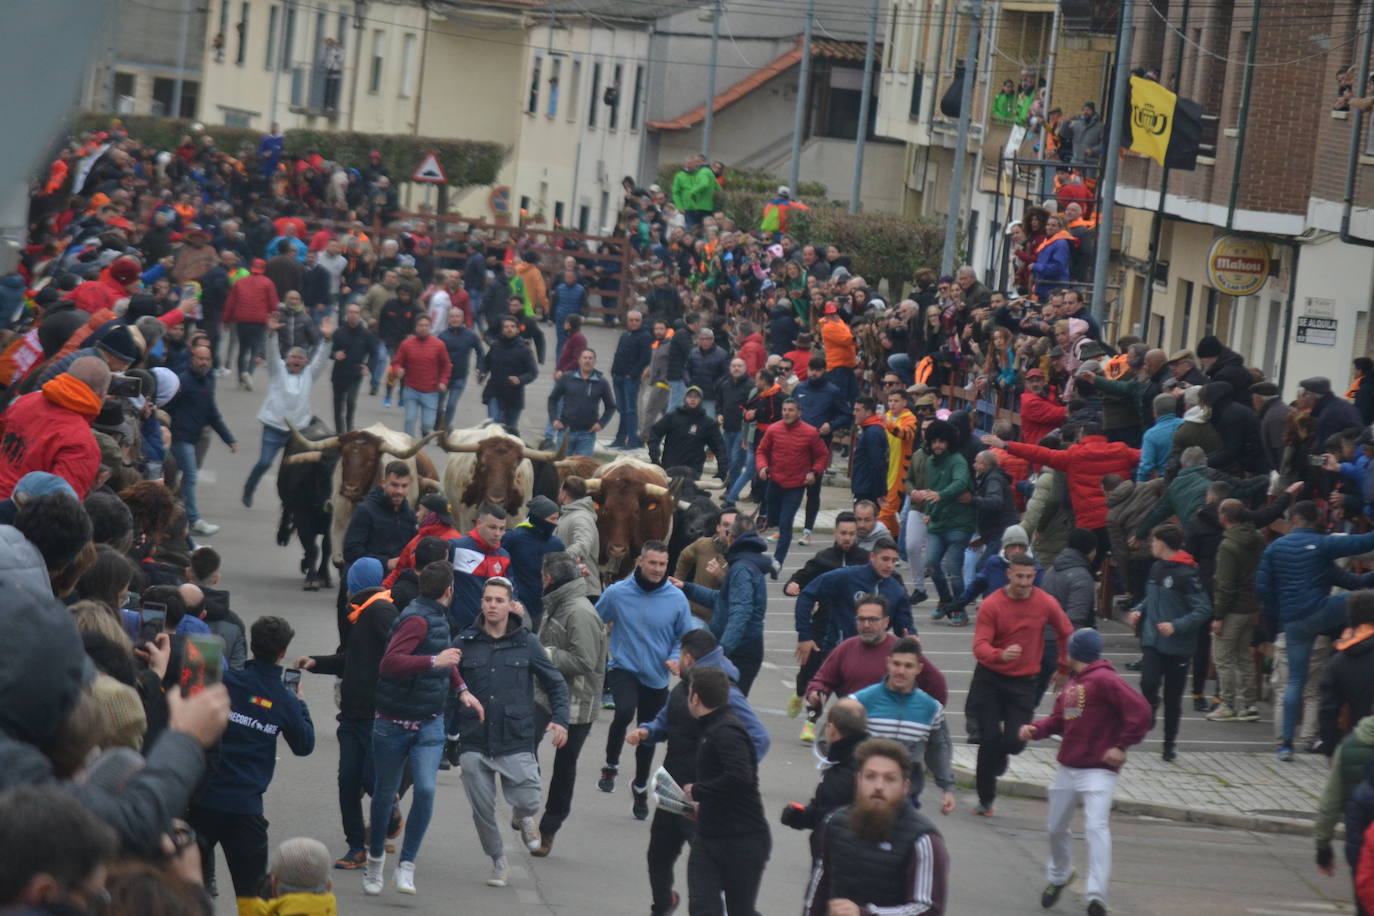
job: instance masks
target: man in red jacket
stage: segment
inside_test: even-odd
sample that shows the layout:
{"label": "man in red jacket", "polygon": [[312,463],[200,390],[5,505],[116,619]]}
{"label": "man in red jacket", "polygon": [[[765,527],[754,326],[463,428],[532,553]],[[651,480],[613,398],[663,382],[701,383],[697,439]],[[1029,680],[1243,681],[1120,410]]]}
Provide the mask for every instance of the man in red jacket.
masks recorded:
{"label": "man in red jacket", "polygon": [[1060,767],[1048,791],[1050,859],[1047,865],[1047,885],[1040,900],[1043,908],[1053,907],[1073,875],[1071,823],[1078,798],[1083,799],[1084,831],[1088,849],[1088,873],[1085,888],[1089,916],[1106,916],[1106,889],[1111,869],[1111,840],[1108,822],[1119,771],[1126,758],[1126,749],[1140,742],[1149,730],[1152,716],[1148,702],[1116,673],[1110,661],[1101,658],[1103,639],[1098,630],[1086,628],[1075,631],[1068,642],[1069,665],[1073,675],[1057,698],[1051,715],[1020,728],[1022,742],[1060,735],[1062,739],[1057,757]]}
{"label": "man in red jacket", "polygon": [[0,499],[8,498],[20,478],[32,471],[50,472],[64,478],[83,500],[92,488],[101,467],[101,452],[89,425],[100,413],[111,375],[108,365],[99,357],[78,357],[67,370],[43,385],[41,390],[24,395],[13,402],[0,418]]}
{"label": "man in red jacket", "polygon": [[802,421],[798,401],[789,397],[782,402],[781,420],[769,425],[755,453],[755,464],[758,477],[767,483],[766,502],[766,516],[776,527],[777,546],[772,565],[772,577],[776,579],[791,543],[793,523],[807,486],[820,479],[830,460],[830,452],[815,427]]}
{"label": "man in red jacket", "polygon": [[1067,408],[1055,400],[1044,373],[1039,369],[1031,369],[1025,375],[1025,390],[1020,397],[1021,441],[1037,445],[1043,436],[1060,427],[1067,417]]}
{"label": "man in red jacket", "polygon": [[[434,428],[436,422],[439,393],[447,388],[451,370],[451,364],[446,345],[431,333],[431,321],[428,313],[420,313],[415,320],[413,334],[401,343],[392,362],[392,372],[402,383],[402,400],[405,410],[405,432],[411,436],[424,435]],[[416,432],[417,420],[421,428],[420,433]]]}
{"label": "man in red jacket", "polygon": [[1053,626],[1058,644],[1058,669],[1053,679],[1057,688],[1067,674],[1066,647],[1073,628],[1062,608],[1052,596],[1034,585],[1038,567],[1033,558],[1024,554],[1011,558],[1007,571],[1008,585],[985,599],[976,618],[973,651],[977,661],[966,700],[965,712],[971,735],[980,735],[976,772],[976,787],[980,800],[973,813],[991,817],[997,780],[1006,770],[1009,756],[1019,754],[1025,745],[1019,734],[1021,727],[1031,721],[1036,704],[1037,680],[1044,651],[1044,627]]}
{"label": "man in red jacket", "polygon": [[263,359],[268,317],[280,309],[276,287],[270,278],[266,276],[266,261],[259,258],[251,262],[249,275],[241,278],[233,284],[227,300],[223,319],[226,324],[235,324],[239,346],[238,365],[240,389],[252,391],[251,375],[257,363]]}
{"label": "man in red jacket", "polygon": [[1073,507],[1076,527],[1092,530],[1099,544],[1092,566],[1095,573],[1110,548],[1106,526],[1107,507],[1105,494],[1101,486],[1102,479],[1111,473],[1131,480],[1140,458],[1140,450],[1120,442],[1108,442],[1099,424],[1084,424],[1078,442],[1063,450],[1054,450],[1027,443],[1005,442],[995,435],[984,435],[981,440],[989,447],[1000,448],[1035,465],[1044,465],[1066,473]]}
{"label": "man in red jacket", "polygon": [[142,272],[139,262],[131,256],[123,256],[116,259],[103,271],[98,279],[85,281],[70,292],[67,297],[86,313],[95,313],[104,308],[113,309],[118,301],[129,297],[137,290]]}

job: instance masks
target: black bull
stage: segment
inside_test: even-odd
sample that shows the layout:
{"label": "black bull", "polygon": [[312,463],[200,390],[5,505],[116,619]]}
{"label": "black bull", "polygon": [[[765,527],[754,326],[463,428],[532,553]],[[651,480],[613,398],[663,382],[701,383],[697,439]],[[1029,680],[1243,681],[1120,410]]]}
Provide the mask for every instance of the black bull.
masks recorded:
{"label": "black bull", "polygon": [[[305,577],[305,589],[311,591],[332,586],[328,564],[332,549],[330,530],[332,474],[341,454],[335,449],[324,452],[319,461],[289,463],[290,457],[310,449],[291,436],[283,452],[278,472],[277,485],[281,506],[281,516],[277,534],[277,545],[286,547],[294,530],[304,550],[300,568]],[[302,433],[307,439],[316,440],[332,436],[333,432],[322,422],[315,420]]]}

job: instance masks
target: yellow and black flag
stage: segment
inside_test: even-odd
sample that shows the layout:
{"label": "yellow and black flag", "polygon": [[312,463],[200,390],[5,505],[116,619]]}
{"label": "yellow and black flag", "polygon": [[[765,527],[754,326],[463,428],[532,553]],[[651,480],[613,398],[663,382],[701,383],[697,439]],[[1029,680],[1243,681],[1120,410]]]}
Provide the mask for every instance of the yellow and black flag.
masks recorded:
{"label": "yellow and black flag", "polygon": [[1191,100],[1181,98],[1154,81],[1133,75],[1130,79],[1130,104],[1127,125],[1130,141],[1125,145],[1132,151],[1151,158],[1161,165],[1174,169],[1191,170],[1195,168],[1201,134],[1201,105]]}

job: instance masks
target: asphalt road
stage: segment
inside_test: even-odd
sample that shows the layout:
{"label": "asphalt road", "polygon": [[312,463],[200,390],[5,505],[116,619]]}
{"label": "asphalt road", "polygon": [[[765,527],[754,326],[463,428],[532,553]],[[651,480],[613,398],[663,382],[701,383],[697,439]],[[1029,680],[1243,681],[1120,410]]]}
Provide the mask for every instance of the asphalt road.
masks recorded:
{"label": "asphalt road", "polygon": [[[417,865],[418,897],[396,895],[389,884],[384,896],[368,899],[361,893],[361,872],[334,872],[341,912],[528,914],[644,914],[650,906],[644,860],[649,824],[632,819],[625,778],[609,796],[594,788],[609,715],[603,713],[583,751],[573,812],[548,859],[531,859],[511,834],[512,887],[497,890],[483,885],[490,866],[478,845],[460,780],[454,772],[440,773],[436,811]],[[1315,872],[1307,839],[1181,825],[1144,818],[1115,817],[1112,911],[1136,914],[1214,913],[1271,916],[1349,912],[1347,878],[1326,879]],[[273,476],[263,480],[254,509],[243,508],[238,495],[259,448],[259,427],[254,419],[267,377],[259,371],[257,393],[238,392],[230,379],[220,380],[220,406],[244,448],[236,455],[215,443],[201,476],[200,503],[204,516],[224,527],[206,542],[224,554],[224,584],[245,621],[267,613],[288,617],[298,632],[290,654],[331,652],[335,642],[333,592],[302,592],[298,547],[275,547],[276,503]],[[1043,878],[1045,805],[1037,801],[1002,798],[990,820],[971,816],[972,793],[960,791],[957,812],[938,821],[952,852],[950,914],[1037,914]],[[273,843],[297,835],[314,835],[342,854],[335,775],[337,760],[331,678],[306,676],[303,690],[319,732],[315,751],[309,758],[293,758],[284,744],[266,806]],[[761,786],[770,818],[788,802],[808,799],[818,776],[812,751],[796,739],[800,723],[783,716],[793,677],[791,603],[778,588],[769,601],[766,637],[769,655],[751,697],[773,737],[773,749],[761,766]],[[773,821],[773,854],[764,878],[758,912],[769,915],[798,912],[809,868],[806,837]],[[971,628],[955,629],[927,621],[920,626],[926,650],[950,679],[950,720],[955,740],[963,741],[962,705],[972,667]],[[1204,723],[1190,713],[1182,731],[1182,754],[1196,748],[1261,750],[1270,744],[1266,726]],[[533,385],[524,428],[527,441],[538,441],[550,379],[546,374]],[[359,426],[380,420],[401,429],[403,412],[364,395],[359,404]],[[475,425],[485,415],[471,382],[459,409],[458,422]],[[592,327],[589,337],[607,365],[615,344],[612,333]],[[328,385],[323,379],[314,393],[317,415],[330,415]],[[218,913],[234,913],[223,863]],[[1058,905],[1061,912],[1083,912],[1076,885]],[[1114,659],[1129,658],[1129,638],[1108,639]],[[789,557],[785,575],[806,559],[809,551],[799,548]],[[679,863],[680,891],[686,897],[685,860]],[[1148,741],[1141,753],[1158,749]]]}

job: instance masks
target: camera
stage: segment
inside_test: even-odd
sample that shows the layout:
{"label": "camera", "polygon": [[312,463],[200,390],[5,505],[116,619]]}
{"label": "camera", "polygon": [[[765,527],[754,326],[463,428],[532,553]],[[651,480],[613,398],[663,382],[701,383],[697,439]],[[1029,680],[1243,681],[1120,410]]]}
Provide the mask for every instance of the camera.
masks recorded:
{"label": "camera", "polygon": [[1323,468],[1326,464],[1326,455],[1307,455],[1309,466]]}
{"label": "camera", "polygon": [[285,686],[294,690],[298,690],[302,675],[301,669],[295,668],[288,668],[283,673],[282,681]]}
{"label": "camera", "polygon": [[142,382],[136,377],[120,374],[115,374],[111,376],[108,391],[108,395],[120,397],[138,397],[142,392]]}

